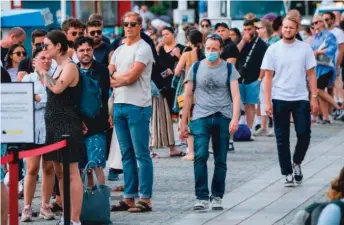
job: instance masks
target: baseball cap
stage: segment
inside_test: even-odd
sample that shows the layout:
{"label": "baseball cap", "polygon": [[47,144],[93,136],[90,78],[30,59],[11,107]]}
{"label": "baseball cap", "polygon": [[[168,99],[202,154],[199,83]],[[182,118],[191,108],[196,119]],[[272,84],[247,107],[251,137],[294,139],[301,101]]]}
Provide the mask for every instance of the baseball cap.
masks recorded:
{"label": "baseball cap", "polygon": [[226,24],[228,23],[222,22],[218,23],[216,23],[215,28],[215,30],[219,28],[218,27],[222,26],[223,27],[227,29],[230,29],[228,25]]}

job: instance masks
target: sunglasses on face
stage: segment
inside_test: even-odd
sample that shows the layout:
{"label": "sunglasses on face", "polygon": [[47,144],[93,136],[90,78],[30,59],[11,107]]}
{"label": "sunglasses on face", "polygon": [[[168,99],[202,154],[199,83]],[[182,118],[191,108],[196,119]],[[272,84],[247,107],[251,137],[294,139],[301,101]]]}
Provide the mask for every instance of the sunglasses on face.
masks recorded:
{"label": "sunglasses on face", "polygon": [[43,49],[44,47],[44,43],[43,42],[41,43],[36,43],[34,44],[36,49]]}
{"label": "sunglasses on face", "polygon": [[18,51],[20,52],[15,52],[11,53],[14,55],[15,53],[18,57],[23,56],[25,57],[26,56],[26,52],[22,51],[24,52]]}
{"label": "sunglasses on face", "polygon": [[312,27],[314,25],[316,25],[322,21],[316,21],[312,23]]}
{"label": "sunglasses on face", "polygon": [[75,37],[76,35],[81,36],[83,36],[83,32],[79,32],[73,31],[75,32],[71,32],[71,35]]}
{"label": "sunglasses on face", "polygon": [[102,34],[102,30],[94,30],[96,31],[91,31],[90,34],[91,36],[95,36],[95,34],[100,35]]}
{"label": "sunglasses on face", "polygon": [[130,24],[130,27],[137,27],[135,26],[139,24],[136,22],[125,22],[123,23],[124,27],[128,27]]}

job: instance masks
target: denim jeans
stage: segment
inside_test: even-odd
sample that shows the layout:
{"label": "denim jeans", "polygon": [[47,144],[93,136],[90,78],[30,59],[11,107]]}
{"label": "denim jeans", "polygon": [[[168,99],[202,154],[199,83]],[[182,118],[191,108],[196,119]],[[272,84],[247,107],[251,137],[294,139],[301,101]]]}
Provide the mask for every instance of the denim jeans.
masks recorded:
{"label": "denim jeans", "polygon": [[294,152],[293,157],[293,162],[296,164],[301,164],[305,156],[309,146],[311,135],[311,120],[310,103],[307,101],[287,101],[277,100],[273,99],[273,112],[274,126],[277,144],[278,154],[279,161],[282,175],[288,175],[293,173],[292,162],[291,164],[290,141],[290,116],[293,115],[294,124],[297,137],[297,141]]}
{"label": "denim jeans", "polygon": [[190,128],[191,132],[194,136],[194,150],[195,152],[194,161],[195,191],[197,199],[202,200],[209,200],[208,178],[207,161],[209,157],[209,145],[210,139],[212,136],[213,154],[214,154],[215,168],[211,187],[212,197],[223,197],[225,189],[225,185],[227,166],[227,157],[229,134],[229,125],[230,119],[226,118],[220,113],[216,113],[210,116],[191,121]]}
{"label": "denim jeans", "polygon": [[[153,167],[152,160],[150,156],[149,145],[149,126],[152,110],[151,106],[147,107],[140,107],[129,104],[114,104],[114,123],[117,136],[122,156],[124,180],[124,198],[133,198],[138,197],[138,188],[140,185],[140,198],[151,198],[152,194],[153,178]],[[138,170],[137,161],[139,164],[139,177],[138,174]]]}

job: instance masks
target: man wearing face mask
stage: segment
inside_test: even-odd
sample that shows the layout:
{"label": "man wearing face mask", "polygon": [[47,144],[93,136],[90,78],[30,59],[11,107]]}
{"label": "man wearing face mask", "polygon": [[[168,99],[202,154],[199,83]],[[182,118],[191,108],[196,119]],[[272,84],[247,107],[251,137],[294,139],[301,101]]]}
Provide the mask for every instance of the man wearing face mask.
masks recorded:
{"label": "man wearing face mask", "polygon": [[[238,46],[240,52],[239,59],[237,65],[238,70],[240,73],[241,77],[239,80],[240,86],[239,84],[241,98],[245,106],[245,113],[247,125],[251,130],[251,134],[254,134],[253,125],[255,117],[255,105],[259,103],[260,82],[261,82],[264,76],[264,72],[260,68],[264,55],[267,49],[267,46],[264,41],[257,36],[255,24],[253,20],[249,20],[244,22],[244,34],[242,39]],[[251,139],[253,140],[253,136],[251,135]]]}
{"label": "man wearing face mask", "polygon": [[[240,97],[238,83],[239,74],[236,68],[219,57],[223,49],[223,42],[221,37],[216,34],[212,34],[207,37],[205,45],[205,51],[206,59],[199,61],[192,65],[186,78],[185,95],[180,134],[182,140],[188,137],[189,131],[187,123],[189,113],[192,107],[193,99],[196,101],[192,114],[192,120],[190,124],[190,130],[194,137],[194,148],[195,154],[194,159],[195,189],[197,200],[193,210],[202,211],[209,208],[209,200],[211,200],[213,210],[223,210],[222,201],[225,188],[225,184],[227,167],[227,161],[228,141],[230,133],[234,133],[238,128],[238,122],[240,111]],[[211,190],[211,194],[209,197],[208,180],[207,161],[209,157],[209,145],[211,137],[215,162],[215,168]]]}

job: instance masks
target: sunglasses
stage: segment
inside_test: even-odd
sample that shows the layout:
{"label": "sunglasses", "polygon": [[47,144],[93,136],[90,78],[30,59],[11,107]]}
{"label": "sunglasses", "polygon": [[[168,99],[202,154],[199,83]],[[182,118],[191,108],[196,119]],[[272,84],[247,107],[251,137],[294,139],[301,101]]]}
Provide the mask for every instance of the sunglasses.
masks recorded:
{"label": "sunglasses", "polygon": [[14,55],[15,54],[19,57],[20,56],[24,56],[25,57],[27,55],[26,52],[13,52],[12,54]]}
{"label": "sunglasses", "polygon": [[123,23],[124,27],[128,27],[130,24],[130,27],[137,27],[135,26],[139,24],[136,22],[125,22]]}
{"label": "sunglasses", "polygon": [[43,46],[43,50],[46,50],[44,51],[48,50],[48,46],[51,44],[44,44]]}
{"label": "sunglasses", "polygon": [[83,32],[77,32],[75,31],[70,33],[72,34],[70,35],[74,36],[78,35],[79,36],[83,36]]}
{"label": "sunglasses", "polygon": [[207,41],[209,39],[216,40],[220,41],[220,45],[223,46],[223,41],[220,35],[216,34],[209,34],[206,39]]}
{"label": "sunglasses", "polygon": [[322,21],[316,21],[311,24],[312,26],[315,25],[316,25]]}
{"label": "sunglasses", "polygon": [[96,31],[91,31],[90,34],[91,36],[95,36],[95,34],[100,35],[102,34],[102,30],[94,30]]}
{"label": "sunglasses", "polygon": [[36,43],[34,44],[36,49],[43,49],[44,47],[44,43],[43,42],[41,43]]}

